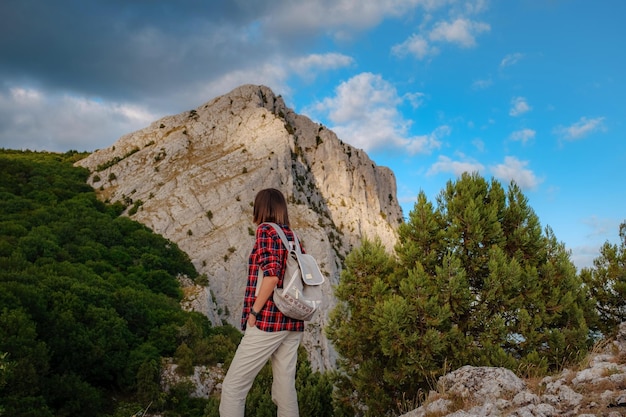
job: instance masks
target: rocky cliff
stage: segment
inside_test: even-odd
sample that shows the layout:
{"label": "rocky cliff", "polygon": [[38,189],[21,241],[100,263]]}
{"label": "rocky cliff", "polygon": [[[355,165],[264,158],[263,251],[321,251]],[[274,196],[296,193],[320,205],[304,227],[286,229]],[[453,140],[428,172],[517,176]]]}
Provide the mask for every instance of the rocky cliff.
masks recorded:
{"label": "rocky cliff", "polygon": [[78,163],[92,171],[89,182],[104,200],[111,202],[121,201],[127,206],[126,214],[179,245],[190,257],[199,272],[207,277],[207,285],[185,287],[188,307],[205,312],[215,326],[227,322],[239,327],[246,275],[247,258],[253,243],[255,226],[252,222],[252,206],[256,193],[263,188],[272,187],[280,189],[287,196],[293,229],[297,232],[307,251],[316,257],[327,280],[324,289],[326,299],[325,308],[308,326],[303,342],[315,367],[322,370],[332,366],[335,359],[333,350],[322,332],[334,303],[331,287],[338,282],[343,260],[347,253],[365,237],[378,237],[391,252],[396,240],[396,228],[403,218],[396,196],[396,181],[391,170],[376,165],[364,152],[341,141],[333,132],[286,107],[283,99],[264,86],[245,85],[190,111],[160,119],[144,129],[123,136],[109,148],[96,151]]}

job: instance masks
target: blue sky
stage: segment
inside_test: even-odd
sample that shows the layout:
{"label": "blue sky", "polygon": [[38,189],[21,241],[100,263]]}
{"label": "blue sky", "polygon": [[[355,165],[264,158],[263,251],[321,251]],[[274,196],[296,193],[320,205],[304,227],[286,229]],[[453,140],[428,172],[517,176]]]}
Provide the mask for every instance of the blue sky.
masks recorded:
{"label": "blue sky", "polygon": [[1,0],[0,5],[0,147],[49,151],[93,150],[110,146],[122,135],[141,128],[163,116],[189,110],[246,83],[268,85],[295,110],[334,130],[342,140],[366,151],[377,164],[390,167],[396,174],[399,200],[407,216],[422,189],[432,202],[448,181],[456,179],[463,171],[474,171],[507,185],[512,179],[520,185],[544,227],[551,226],[557,238],[567,246],[577,267],[591,266],[603,242],[618,243],[619,224],[626,221],[626,187],[622,173],[626,164],[626,28],[626,2],[619,0],[309,0],[305,1],[269,0],[152,0]]}

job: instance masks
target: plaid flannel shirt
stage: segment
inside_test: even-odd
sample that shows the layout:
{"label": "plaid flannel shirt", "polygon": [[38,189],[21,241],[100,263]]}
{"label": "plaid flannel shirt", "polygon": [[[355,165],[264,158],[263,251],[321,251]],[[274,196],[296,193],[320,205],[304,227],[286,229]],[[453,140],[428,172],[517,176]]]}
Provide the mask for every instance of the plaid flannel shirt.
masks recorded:
{"label": "plaid flannel shirt", "polygon": [[[285,248],[277,232],[270,225],[262,224],[257,228],[255,243],[250,255],[248,265],[248,275],[241,321],[242,330],[246,329],[249,312],[256,298],[255,293],[259,267],[263,270],[264,276],[279,276],[278,287],[283,287],[283,272],[286,266],[288,252]],[[281,313],[274,303],[272,294],[261,310],[256,322],[256,327],[261,330],[271,332],[287,330],[292,331],[304,331],[304,321],[290,318]],[[293,232],[285,225],[280,225],[287,236],[288,240],[293,241]]]}

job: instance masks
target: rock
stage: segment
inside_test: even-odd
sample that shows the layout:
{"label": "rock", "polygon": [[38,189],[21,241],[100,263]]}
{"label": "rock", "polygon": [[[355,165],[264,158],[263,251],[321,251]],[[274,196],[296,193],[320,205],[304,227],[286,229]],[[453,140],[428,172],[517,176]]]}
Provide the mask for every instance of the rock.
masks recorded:
{"label": "rock", "polygon": [[513,396],[525,388],[525,383],[511,371],[505,368],[487,367],[475,367],[467,365],[461,368],[444,376],[439,379],[439,384],[442,390],[453,396],[458,396],[464,399],[480,403],[492,401],[504,396]]}
{"label": "rock", "polygon": [[556,405],[577,406],[581,401],[583,397],[582,395],[576,392],[571,388],[565,384],[564,380],[561,379],[547,384],[546,389],[546,394],[542,396],[543,402],[549,403]]}
{"label": "rock", "polygon": [[220,365],[211,367],[203,366],[198,366],[194,367],[193,374],[186,376],[177,374],[178,366],[169,359],[164,361],[161,376],[161,383],[163,390],[167,392],[173,387],[184,381],[189,382],[194,387],[194,391],[190,395],[191,397],[207,399],[215,390],[221,389],[221,383],[226,373]]}
{"label": "rock", "polygon": [[[547,376],[538,382],[528,383],[515,376],[510,370],[501,368],[465,366],[440,378],[437,391],[431,391],[422,405],[401,417],[426,417],[430,416],[447,417],[496,417],[617,417],[626,415],[626,366],[623,353],[626,349],[626,337],[619,333],[615,340],[599,344],[611,348],[605,349],[595,348],[582,363],[587,364],[586,368],[577,370],[565,369],[557,375]],[[620,333],[626,327],[623,323],[620,327]]]}
{"label": "rock", "polygon": [[123,136],[107,149],[98,150],[76,164],[91,170],[89,181],[102,200],[127,204],[125,214],[149,227],[176,244],[187,253],[198,271],[206,275],[208,283],[203,290],[187,288],[194,301],[186,302],[187,307],[203,312],[215,326],[227,322],[239,328],[247,270],[247,259],[253,243],[252,205],[256,193],[263,188],[272,187],[280,189],[288,199],[292,227],[297,232],[307,251],[315,256],[328,279],[324,286],[325,306],[316,319],[308,325],[303,342],[315,370],[334,368],[335,354],[322,330],[328,320],[328,312],[336,304],[331,287],[338,283],[342,258],[365,237],[379,237],[390,252],[397,241],[396,229],[403,217],[396,195],[396,181],[391,170],[376,165],[364,152],[341,141],[333,132],[286,107],[282,99],[265,86],[244,85],[193,110],[160,119],[144,129]]}

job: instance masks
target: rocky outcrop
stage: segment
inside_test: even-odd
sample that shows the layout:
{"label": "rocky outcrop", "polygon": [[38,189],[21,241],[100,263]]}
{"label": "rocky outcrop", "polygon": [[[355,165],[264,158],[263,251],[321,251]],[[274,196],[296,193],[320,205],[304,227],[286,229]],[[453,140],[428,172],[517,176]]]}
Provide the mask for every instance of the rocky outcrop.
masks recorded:
{"label": "rocky outcrop", "polygon": [[543,378],[539,380],[521,380],[511,371],[501,368],[476,367],[466,366],[440,378],[436,392],[431,392],[423,405],[417,409],[403,415],[403,417],[501,417],[505,416],[518,417],[553,417],[560,416],[583,417],[618,417],[626,415],[626,323],[622,323],[616,338],[598,347],[588,356],[585,367],[578,369],[567,369],[556,375]]}
{"label": "rocky outcrop", "polygon": [[185,290],[191,298],[186,305],[205,313],[215,326],[227,322],[239,327],[245,281],[247,260],[253,241],[252,205],[256,193],[263,188],[272,187],[280,189],[288,199],[292,223],[307,251],[315,256],[327,278],[324,290],[326,301],[324,310],[308,326],[303,343],[308,351],[314,367],[321,370],[334,366],[334,353],[322,330],[328,319],[328,311],[335,305],[331,287],[338,282],[343,260],[347,253],[365,237],[377,237],[391,251],[396,241],[396,229],[403,216],[396,197],[396,181],[391,169],[378,166],[362,151],[342,142],[333,132],[286,107],[281,97],[264,86],[245,85],[190,111],[160,119],[142,130],[123,136],[110,148],[99,150],[77,163],[91,170],[89,181],[104,201],[125,203],[126,214],[177,244],[188,254],[199,272],[207,277],[202,287],[187,285]]}

